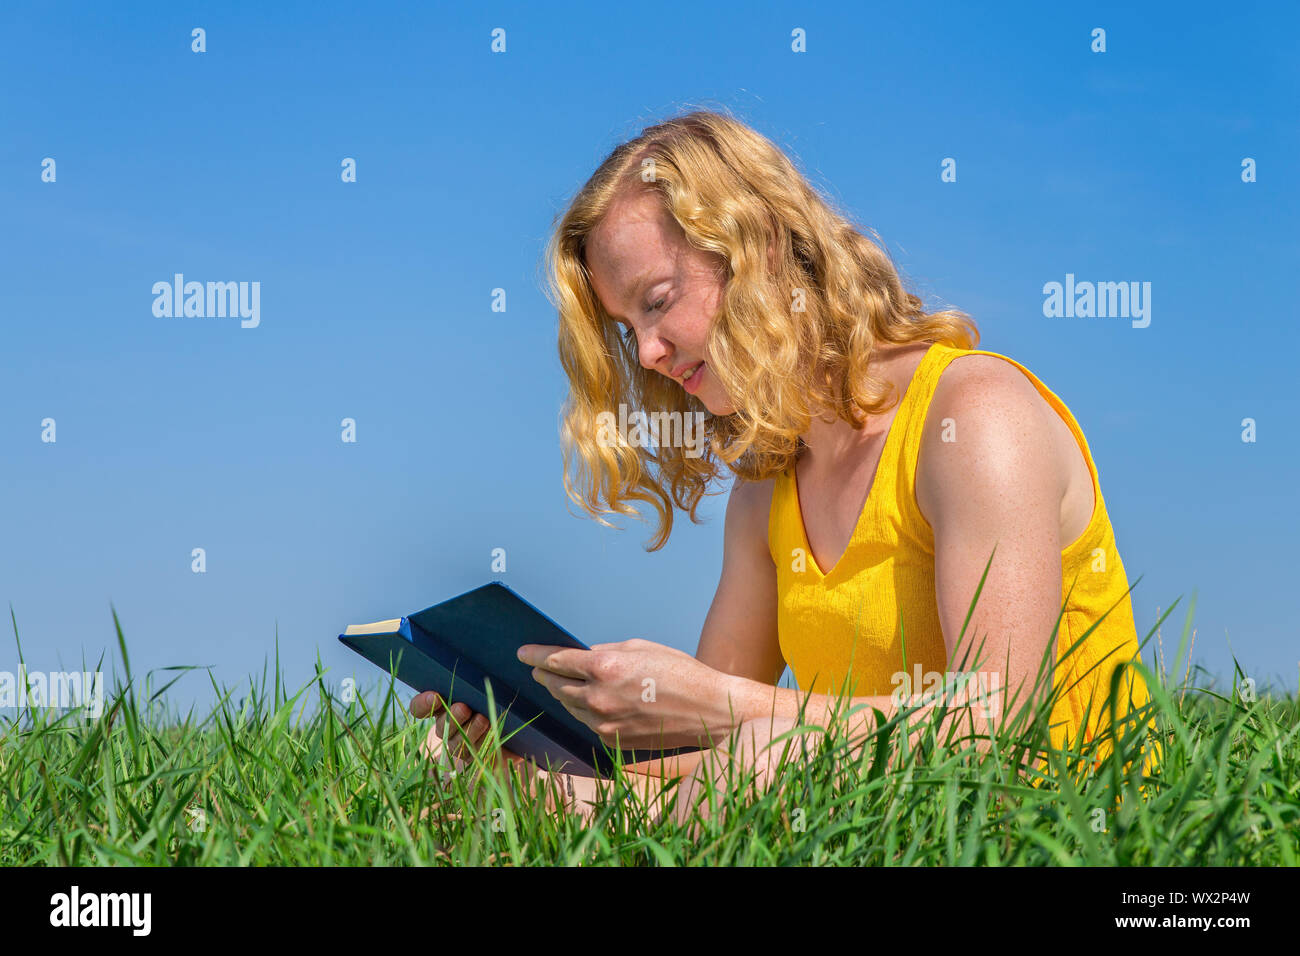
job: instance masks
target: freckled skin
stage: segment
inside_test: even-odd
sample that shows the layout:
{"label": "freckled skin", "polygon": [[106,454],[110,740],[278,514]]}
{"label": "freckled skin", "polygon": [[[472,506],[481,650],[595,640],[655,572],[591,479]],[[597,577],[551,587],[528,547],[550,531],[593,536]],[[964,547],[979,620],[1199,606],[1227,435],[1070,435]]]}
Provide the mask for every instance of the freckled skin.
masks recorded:
{"label": "freckled skin", "polygon": [[[937,606],[946,642],[951,649],[992,548],[997,545],[988,579],[967,629],[969,635],[987,635],[985,658],[1003,672],[1009,694],[1015,695],[1018,683],[1030,687],[1060,610],[1062,595],[1061,552],[1088,527],[1094,507],[1092,480],[1083,455],[1067,425],[1017,368],[994,356],[973,356],[954,360],[942,376],[930,408],[918,464],[916,502],[935,533],[935,573]],[[947,417],[956,421],[958,441],[943,443],[939,423]]]}
{"label": "freckled skin", "polygon": [[[726,263],[722,257],[694,248],[652,192],[638,191],[620,198],[590,236],[587,245],[587,261],[593,287],[607,312],[635,330],[640,364],[667,376],[685,363],[710,362],[704,346],[707,333],[719,310],[726,281]],[[736,410],[713,375],[706,368],[695,396],[714,414],[730,414]],[[649,270],[649,283],[639,290],[629,286]],[[663,298],[662,307],[653,308]]]}

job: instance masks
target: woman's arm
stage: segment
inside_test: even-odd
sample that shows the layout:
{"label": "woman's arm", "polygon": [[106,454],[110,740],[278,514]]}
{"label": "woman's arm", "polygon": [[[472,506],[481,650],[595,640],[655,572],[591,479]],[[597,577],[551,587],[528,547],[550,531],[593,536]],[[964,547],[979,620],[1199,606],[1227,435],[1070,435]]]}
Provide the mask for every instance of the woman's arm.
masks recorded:
{"label": "woman's arm", "polygon": [[[775,686],[787,666],[778,643],[777,618],[776,572],[768,547],[768,523],[774,481],[750,482],[737,477],[730,492],[725,515],[723,562],[718,585],[698,642],[695,659],[718,672],[721,678],[736,677],[765,686]],[[649,776],[685,776],[697,769],[705,751],[630,765],[632,770]],[[746,717],[737,712],[729,730],[740,725]],[[725,691],[721,686],[718,693],[725,698]]]}
{"label": "woman's arm", "polygon": [[662,644],[638,639],[595,645],[587,650],[531,645],[520,647],[519,658],[534,667],[533,676],[579,720],[591,728],[607,743],[628,748],[658,749],[664,747],[722,745],[744,718],[728,695],[732,680],[742,678],[760,685],[774,684],[785,667],[776,638],[775,569],[766,546],[766,511],[771,487],[743,482],[734,489],[727,510],[723,572],[695,657]]}
{"label": "woman's arm", "polygon": [[768,520],[774,481],[750,482],[737,478],[729,496],[725,520],[723,566],[713,601],[703,627],[696,654],[698,660],[719,671],[765,684],[776,685],[786,666],[778,641],[777,616],[776,572],[768,547]]}
{"label": "woman's arm", "polygon": [[[994,364],[958,363],[942,377],[930,407],[917,468],[917,500],[934,533],[936,606],[953,672],[977,672],[1001,692],[994,715],[1000,717],[1004,702],[1012,714],[1032,691],[1059,615],[1062,589],[1059,512],[1069,463],[1056,460],[1049,423],[1042,414],[1042,398],[1021,372],[999,359]],[[797,717],[803,694],[735,676],[729,691],[748,720]],[[874,707],[891,719],[901,708],[892,696],[852,698],[842,710],[865,705],[848,724],[851,740],[871,731]],[[805,709],[805,723],[825,726],[831,715],[833,698],[812,693]],[[949,713],[948,722],[962,720],[961,734],[989,732],[983,706],[972,706],[970,714]],[[965,617],[987,566],[987,576],[968,624]],[[954,422],[956,441],[942,441],[944,420]],[[1039,681],[1038,700],[1052,684],[1050,670]],[[924,705],[914,717],[922,720],[933,707]],[[908,704],[920,704],[920,695],[913,695]]]}

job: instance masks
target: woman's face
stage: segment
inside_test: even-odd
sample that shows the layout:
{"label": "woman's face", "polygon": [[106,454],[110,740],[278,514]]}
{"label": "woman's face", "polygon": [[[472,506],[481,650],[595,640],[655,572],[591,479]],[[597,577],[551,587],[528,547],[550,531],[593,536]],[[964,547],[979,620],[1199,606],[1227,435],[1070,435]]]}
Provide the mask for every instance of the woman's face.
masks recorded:
{"label": "woman's face", "polygon": [[706,335],[718,311],[725,283],[726,265],[724,257],[697,249],[687,242],[684,233],[663,207],[657,192],[640,188],[620,198],[588,238],[586,258],[594,289],[606,311],[618,320],[621,330],[634,330],[639,360],[643,366],[673,379],[714,414],[723,415],[736,411],[709,367],[705,347]]}

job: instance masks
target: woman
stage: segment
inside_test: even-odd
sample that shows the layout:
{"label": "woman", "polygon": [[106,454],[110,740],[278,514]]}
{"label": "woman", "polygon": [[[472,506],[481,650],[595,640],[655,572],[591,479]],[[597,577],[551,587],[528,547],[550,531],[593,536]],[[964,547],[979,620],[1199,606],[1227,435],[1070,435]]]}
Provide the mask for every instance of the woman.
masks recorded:
{"label": "woman", "polygon": [[[1110,677],[1121,663],[1140,660],[1128,586],[1087,442],[1068,408],[1020,363],[974,348],[979,335],[969,317],[957,311],[925,312],[881,250],[828,205],[773,143],[728,116],[698,111],[647,129],[609,155],[561,217],[548,250],[562,364],[572,384],[563,419],[566,490],[590,515],[637,514],[627,501],[647,501],[660,516],[652,551],[666,543],[677,506],[691,514],[724,465],[737,476],[726,510],[724,568],[694,656],[643,640],[600,645],[587,652],[527,645],[519,654],[556,699],[609,743],[630,747],[702,746],[701,754],[672,763],[694,795],[720,755],[767,771],[768,740],[796,725],[802,697],[806,722],[825,726],[837,698],[851,693],[849,731],[858,740],[872,727],[871,709],[889,714],[957,674],[976,674],[975,713],[997,718],[1055,688],[1050,734],[1054,746],[1073,746],[1101,732]],[[667,444],[607,440],[599,420],[622,403],[635,410],[706,414],[707,454]],[[483,737],[487,719],[456,704],[452,723],[429,693],[410,703],[416,717],[442,711],[427,744],[459,754]],[[1125,668],[1119,713],[1148,701],[1142,678]],[[577,810],[588,813],[594,781],[564,778]],[[775,686],[788,663],[802,691]],[[568,473],[577,452],[576,488]]]}

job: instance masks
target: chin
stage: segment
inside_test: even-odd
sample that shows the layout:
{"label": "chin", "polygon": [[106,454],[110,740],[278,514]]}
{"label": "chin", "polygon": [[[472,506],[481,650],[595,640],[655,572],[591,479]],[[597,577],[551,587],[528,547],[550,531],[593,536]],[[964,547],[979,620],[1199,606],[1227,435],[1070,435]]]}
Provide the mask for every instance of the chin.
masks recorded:
{"label": "chin", "polygon": [[733,414],[737,409],[726,399],[719,401],[710,396],[701,395],[697,397],[705,406],[711,414],[723,416]]}

